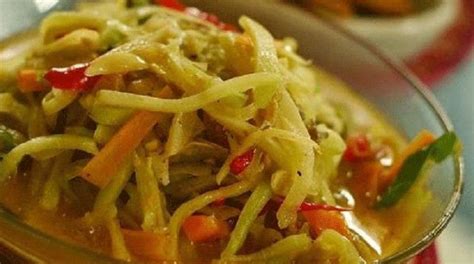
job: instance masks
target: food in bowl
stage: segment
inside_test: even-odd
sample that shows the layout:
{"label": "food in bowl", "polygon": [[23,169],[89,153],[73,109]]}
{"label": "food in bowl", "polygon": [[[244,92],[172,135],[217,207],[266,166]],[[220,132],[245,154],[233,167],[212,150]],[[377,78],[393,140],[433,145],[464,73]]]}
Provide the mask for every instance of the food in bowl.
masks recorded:
{"label": "food in bowl", "polygon": [[255,20],[243,16],[239,21],[243,31],[219,21],[217,17],[182,5],[175,1],[159,1],[160,6],[133,1],[114,3],[89,3],[81,5],[77,11],[53,13],[44,20],[36,37],[18,40],[10,45],[33,42],[32,48],[8,61],[2,61],[0,71],[2,90],[0,101],[1,121],[0,136],[2,159],[0,163],[1,204],[25,222],[48,234],[121,260],[203,262],[290,262],[309,263],[335,261],[351,263],[376,260],[395,252],[412,230],[431,196],[424,186],[429,165],[444,160],[459,145],[452,131],[436,139],[430,132],[423,131],[409,143],[371,106],[335,79],[297,54],[295,41],[291,39],[275,40],[269,32]]}

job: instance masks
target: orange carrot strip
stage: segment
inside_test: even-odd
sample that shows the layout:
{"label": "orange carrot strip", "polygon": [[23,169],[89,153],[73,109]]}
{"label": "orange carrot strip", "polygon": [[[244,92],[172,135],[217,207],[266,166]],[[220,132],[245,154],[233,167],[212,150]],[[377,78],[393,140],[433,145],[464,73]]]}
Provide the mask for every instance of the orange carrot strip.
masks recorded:
{"label": "orange carrot strip", "polygon": [[375,202],[377,197],[379,193],[379,189],[381,176],[384,168],[379,161],[367,161],[365,162],[360,162],[355,164],[353,170],[353,176],[350,180],[349,185],[351,190],[355,193],[362,199],[366,199],[371,203]]}
{"label": "orange carrot strip", "polygon": [[426,130],[422,130],[409,144],[396,159],[393,164],[387,172],[382,175],[383,176],[380,180],[379,190],[383,190],[394,180],[398,173],[401,167],[407,158],[411,155],[427,146],[433,142],[436,138],[432,133]]}
{"label": "orange carrot strip", "polygon": [[313,231],[316,236],[319,236],[323,230],[332,229],[349,238],[351,234],[343,217],[341,213],[337,211],[317,210],[312,210],[310,211],[306,211],[302,212],[303,215]]}
{"label": "orange carrot strip", "polygon": [[18,86],[21,92],[25,93],[38,91],[42,91],[45,87],[38,81],[37,76],[37,71],[33,69],[23,69],[18,72],[17,79]]}
{"label": "orange carrot strip", "polygon": [[134,255],[142,257],[148,259],[156,261],[162,261],[167,259],[167,253],[165,249],[168,243],[167,241],[167,237],[164,235],[151,232],[141,231],[125,229],[121,229],[124,239],[125,243],[127,247]]}
{"label": "orange carrot strip", "polygon": [[252,40],[249,36],[245,34],[240,34],[242,35],[237,36],[235,40],[235,45],[233,50],[229,54],[229,62],[232,62],[228,65],[234,73],[241,75],[251,73],[253,69],[252,67],[252,63],[249,58],[252,58],[253,46]]}
{"label": "orange carrot strip", "polygon": [[193,242],[207,242],[216,240],[224,238],[229,235],[229,228],[226,222],[219,220],[213,216],[198,215],[194,215],[187,218],[184,222],[182,226],[184,232],[188,239]]}
{"label": "orange carrot strip", "polygon": [[[84,179],[101,188],[105,187],[110,181],[113,176],[116,175],[118,170],[128,155],[132,153],[146,136],[159,121],[163,119],[164,114],[145,111],[139,111],[126,122],[120,129],[100,151],[97,155],[93,157],[83,169],[81,175]],[[171,97],[172,91],[168,88],[164,88],[158,97]]]}

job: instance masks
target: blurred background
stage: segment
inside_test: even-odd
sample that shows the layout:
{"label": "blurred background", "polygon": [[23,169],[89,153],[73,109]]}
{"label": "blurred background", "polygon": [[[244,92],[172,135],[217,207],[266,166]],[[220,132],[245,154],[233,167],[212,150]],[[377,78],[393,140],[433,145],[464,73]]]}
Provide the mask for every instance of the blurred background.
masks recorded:
{"label": "blurred background", "polygon": [[464,144],[465,170],[465,180],[464,195],[457,213],[447,229],[436,242],[442,263],[474,263],[474,131],[474,55],[473,51],[474,41],[474,1],[470,0],[284,0],[288,3],[318,16],[335,21],[355,34],[374,44],[379,48],[402,61],[430,88],[446,110],[457,132]]}

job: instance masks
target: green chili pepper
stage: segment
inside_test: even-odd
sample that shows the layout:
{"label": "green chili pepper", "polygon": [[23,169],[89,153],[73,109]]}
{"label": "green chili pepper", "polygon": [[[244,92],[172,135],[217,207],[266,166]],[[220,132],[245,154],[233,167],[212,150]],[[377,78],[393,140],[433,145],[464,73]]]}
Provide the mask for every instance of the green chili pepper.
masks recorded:
{"label": "green chili pepper", "polygon": [[15,147],[15,140],[12,134],[5,130],[1,129],[0,130],[0,151],[8,151]]}
{"label": "green chili pepper", "polygon": [[127,7],[133,7],[131,8],[136,7],[145,6],[150,4],[150,0],[128,0],[127,3]]}
{"label": "green chili pepper", "polygon": [[440,163],[444,160],[456,150],[458,139],[454,132],[447,132],[425,148],[409,156],[403,164],[397,176],[394,181],[381,196],[381,198],[376,204],[375,208],[386,208],[394,205],[401,199],[403,195],[407,193],[410,188],[415,182],[421,173],[424,166],[428,161],[432,161],[436,163]]}

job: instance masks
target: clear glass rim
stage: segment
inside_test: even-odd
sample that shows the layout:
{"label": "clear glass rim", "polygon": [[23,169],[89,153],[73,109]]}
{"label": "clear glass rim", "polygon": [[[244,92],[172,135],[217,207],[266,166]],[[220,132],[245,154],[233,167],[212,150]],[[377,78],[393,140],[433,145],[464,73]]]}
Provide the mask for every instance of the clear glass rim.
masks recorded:
{"label": "clear glass rim", "polygon": [[[433,113],[435,113],[437,120],[442,126],[444,132],[452,131],[454,128],[448,116],[440,103],[429,89],[405,66],[397,59],[383,51],[347,30],[335,20],[331,18],[316,17],[317,20],[323,21],[330,27],[367,50],[389,66],[407,81],[416,92],[430,108]],[[460,202],[464,184],[464,160],[461,153],[455,153],[453,158],[454,166],[454,190],[451,196],[448,204],[444,210],[442,217],[437,221],[433,228],[418,241],[407,248],[395,254],[389,256],[379,261],[381,263],[399,263],[409,259],[430,245],[446,227],[449,222],[452,218]]]}
{"label": "clear glass rim", "polygon": [[[443,108],[439,102],[425,85],[412,73],[396,59],[382,51],[348,31],[331,19],[325,19],[313,16],[317,20],[321,21],[325,24],[363,48],[367,50],[405,79],[435,114],[438,122],[442,125],[444,132],[453,130],[452,124]],[[455,171],[454,172],[454,191],[451,196],[448,204],[443,213],[443,215],[436,223],[433,229],[423,236],[423,238],[402,251],[387,257],[379,261],[381,263],[397,263],[405,261],[412,257],[422,250],[430,245],[433,241],[445,228],[453,216],[459,204],[463,190],[464,176],[464,162],[462,154],[456,153],[453,159]],[[50,244],[58,250],[64,250],[85,260],[89,259],[97,263],[120,263],[122,261],[111,258],[83,247],[66,242],[42,232],[21,221],[14,215],[4,209],[0,205],[0,221],[19,232],[36,239],[40,242],[44,242]],[[15,242],[13,238],[0,237],[0,242],[4,245],[20,255],[36,262],[43,260],[35,254],[34,250],[27,248],[23,248]],[[8,37],[1,41],[8,41]],[[297,9],[293,7],[287,7],[285,8]]]}

